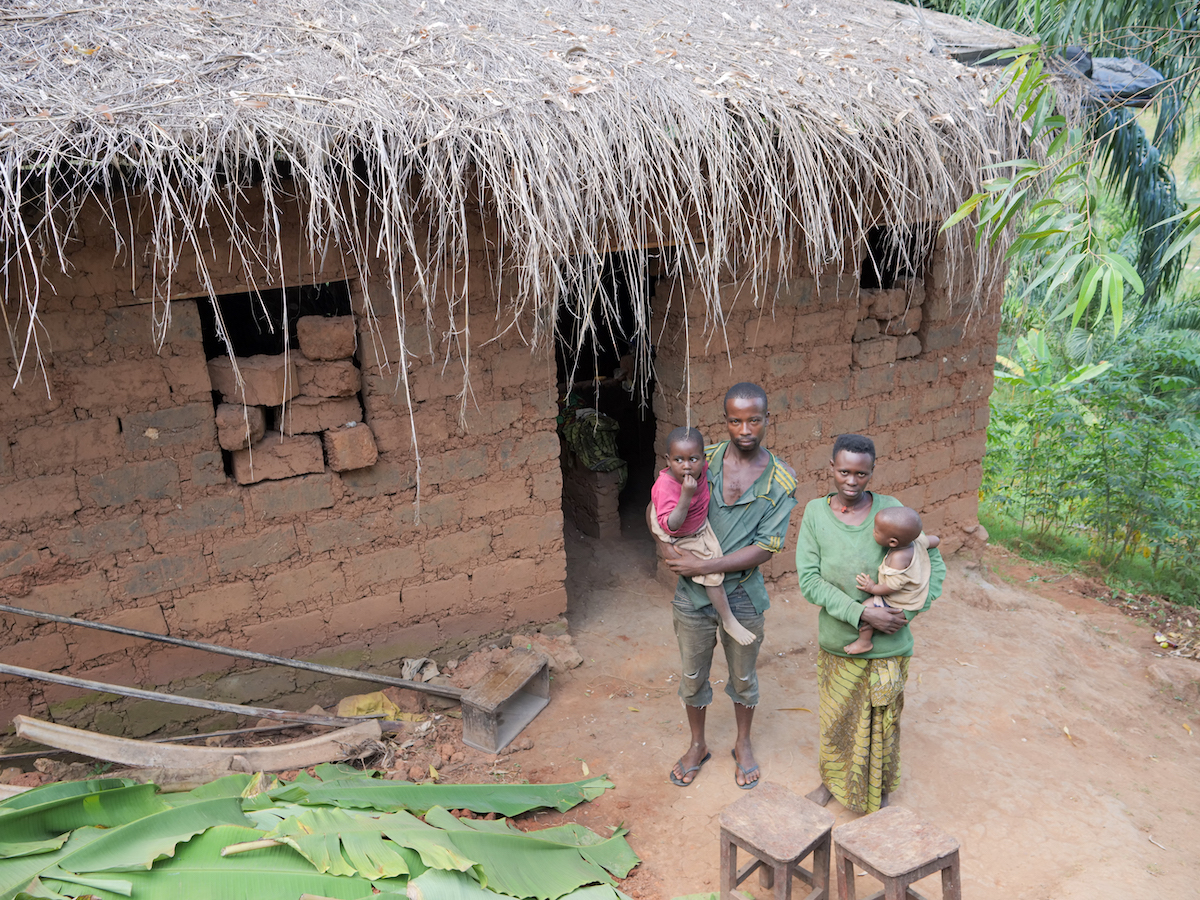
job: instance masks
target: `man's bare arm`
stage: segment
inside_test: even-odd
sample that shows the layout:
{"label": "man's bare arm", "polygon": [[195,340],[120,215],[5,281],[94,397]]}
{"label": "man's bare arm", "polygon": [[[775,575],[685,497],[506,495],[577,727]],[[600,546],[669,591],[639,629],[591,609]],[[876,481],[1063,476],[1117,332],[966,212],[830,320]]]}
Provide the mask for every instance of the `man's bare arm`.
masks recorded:
{"label": "man's bare arm", "polygon": [[700,575],[723,573],[747,570],[761,565],[770,560],[773,554],[764,548],[752,544],[733,552],[711,560],[703,560],[685,551],[679,551],[676,559],[666,558],[666,563],[671,570],[677,574],[688,578]]}

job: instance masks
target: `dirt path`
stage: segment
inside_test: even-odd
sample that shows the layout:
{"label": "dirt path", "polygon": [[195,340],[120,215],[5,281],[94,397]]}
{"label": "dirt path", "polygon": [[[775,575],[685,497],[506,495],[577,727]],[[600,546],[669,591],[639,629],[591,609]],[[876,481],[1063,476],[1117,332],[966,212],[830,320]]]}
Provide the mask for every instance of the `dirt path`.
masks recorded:
{"label": "dirt path", "polygon": [[[944,598],[914,626],[918,650],[911,666],[903,733],[904,782],[893,798],[958,837],[962,844],[964,894],[972,899],[1200,897],[1200,712],[1148,677],[1147,665],[1156,662],[1151,631],[1086,596],[1087,583],[1043,581],[1033,568],[991,549],[980,566],[964,559],[952,562]],[[654,579],[653,549],[640,536],[603,544],[572,535],[569,525],[572,634],[585,664],[554,679],[552,706],[526,731],[536,746],[509,759],[533,781],[578,779],[585,763],[592,773],[609,773],[618,788],[575,814],[593,826],[626,822],[631,842],[644,861],[624,889],[647,900],[717,889],[718,811],[742,795],[733,782],[731,707],[721,694],[712,709],[708,737],[713,758],[687,790],[669,784],[666,774],[689,740],[676,692],[678,660],[669,615],[670,590]],[[816,612],[791,588],[774,591],[760,670],[764,698],[755,722],[756,751],[765,777],[803,793],[815,786],[817,726],[815,712]],[[922,883],[927,896],[939,897],[937,878]],[[831,802],[839,824],[856,817]],[[725,677],[722,661],[714,665],[714,680]]]}

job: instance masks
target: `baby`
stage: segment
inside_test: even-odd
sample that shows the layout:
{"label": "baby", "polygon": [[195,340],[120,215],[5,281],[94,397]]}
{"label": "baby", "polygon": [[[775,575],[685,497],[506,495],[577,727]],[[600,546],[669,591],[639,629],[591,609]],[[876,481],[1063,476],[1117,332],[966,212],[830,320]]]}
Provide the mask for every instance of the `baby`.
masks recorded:
{"label": "baby", "polygon": [[[872,605],[893,607],[905,610],[920,611],[927,601],[931,570],[928,549],[937,547],[941,540],[936,536],[926,536],[922,530],[921,519],[915,510],[902,506],[882,509],[876,514],[874,522],[874,541],[889,550],[878,570],[879,584],[875,583],[865,572],[856,577],[858,588],[873,595]],[[858,639],[843,648],[845,652],[852,655],[865,653],[873,649],[872,636],[873,628],[864,622],[860,625]]]}
{"label": "baby", "polygon": [[[707,469],[703,438],[698,429],[681,427],[673,430],[668,437],[666,458],[669,466],[660,471],[651,492],[654,515],[651,528],[655,536],[666,543],[688,551],[703,559],[713,559],[723,556],[719,541],[707,519],[710,491],[706,475]],[[721,573],[693,576],[693,581],[704,586],[708,599],[719,616],[723,629],[739,644],[748,645],[756,640],[755,635],[739,623],[732,613],[723,584],[725,575]]]}

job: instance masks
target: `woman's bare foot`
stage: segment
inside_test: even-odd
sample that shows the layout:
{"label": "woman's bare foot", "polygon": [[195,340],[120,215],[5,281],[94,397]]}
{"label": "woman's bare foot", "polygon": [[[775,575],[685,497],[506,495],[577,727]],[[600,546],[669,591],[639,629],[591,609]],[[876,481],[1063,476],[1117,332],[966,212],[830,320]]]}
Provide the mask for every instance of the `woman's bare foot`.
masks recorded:
{"label": "woman's bare foot", "polygon": [[738,643],[745,646],[753,643],[758,638],[753,633],[739,623],[736,619],[731,616],[729,621],[722,621],[722,626],[726,633]]}
{"label": "woman's bare foot", "polygon": [[826,806],[832,798],[832,794],[828,787],[822,782],[817,788],[805,795],[807,799],[822,807]]}
{"label": "woman's bare foot", "polygon": [[873,642],[867,637],[860,634],[858,639],[844,647],[844,651],[848,654],[855,655],[865,653],[873,649]]}

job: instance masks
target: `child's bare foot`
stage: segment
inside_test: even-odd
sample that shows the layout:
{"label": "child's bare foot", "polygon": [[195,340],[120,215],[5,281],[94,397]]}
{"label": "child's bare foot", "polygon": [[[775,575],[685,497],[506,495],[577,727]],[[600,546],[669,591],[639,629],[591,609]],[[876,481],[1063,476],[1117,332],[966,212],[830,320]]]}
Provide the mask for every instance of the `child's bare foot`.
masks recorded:
{"label": "child's bare foot", "polygon": [[731,637],[738,643],[745,646],[754,642],[758,638],[753,633],[739,623],[736,619],[731,617],[729,621],[722,621],[722,626],[726,632]]}
{"label": "child's bare foot", "polygon": [[856,655],[868,652],[873,649],[873,642],[866,636],[860,635],[858,639],[844,647],[844,650],[847,654]]}

